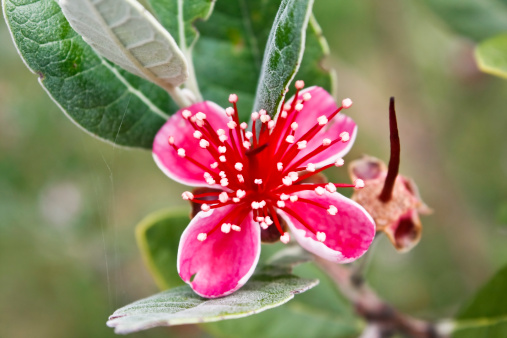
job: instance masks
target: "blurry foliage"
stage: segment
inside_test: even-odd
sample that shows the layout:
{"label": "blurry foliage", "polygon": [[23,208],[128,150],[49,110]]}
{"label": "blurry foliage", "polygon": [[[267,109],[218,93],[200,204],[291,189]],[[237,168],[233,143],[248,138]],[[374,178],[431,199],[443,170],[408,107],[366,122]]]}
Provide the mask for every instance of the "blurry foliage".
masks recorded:
{"label": "blurry foliage", "polygon": [[[414,177],[426,202],[435,210],[434,216],[422,218],[424,229],[422,242],[407,255],[398,255],[382,237],[376,245],[368,277],[373,286],[381,295],[405,312],[431,319],[454,315],[460,305],[505,262],[507,233],[498,223],[506,223],[507,183],[507,151],[505,101],[507,82],[479,72],[473,59],[473,45],[448,29],[445,23],[424,2],[398,0],[389,2],[340,0],[322,0],[315,3],[315,13],[330,44],[332,59],[327,62],[338,70],[338,98],[351,96],[356,104],[349,112],[359,124],[359,136],[348,160],[366,153],[388,160],[387,107],[389,95],[397,98],[402,149],[402,173]],[[113,331],[104,325],[108,315],[117,307],[157,291],[156,287],[141,259],[135,244],[134,225],[148,213],[169,206],[185,205],[178,197],[185,188],[167,179],[154,165],[149,152],[121,150],[95,140],[75,127],[50,100],[17,55],[3,22],[0,28],[0,168],[0,336],[75,337],[114,337]],[[48,193],[64,185],[80,195],[69,222],[58,225],[40,208],[67,202],[67,198]],[[191,327],[151,330],[131,337],[201,336],[200,330]],[[346,181],[346,170],[335,170],[328,175]],[[311,296],[319,286],[300,297]],[[43,201],[48,195],[57,202]]]}

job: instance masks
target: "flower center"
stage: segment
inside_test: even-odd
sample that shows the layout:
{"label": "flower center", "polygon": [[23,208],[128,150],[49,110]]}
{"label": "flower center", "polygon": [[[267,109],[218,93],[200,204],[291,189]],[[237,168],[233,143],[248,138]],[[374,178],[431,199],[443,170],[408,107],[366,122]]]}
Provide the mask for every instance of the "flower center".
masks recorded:
{"label": "flower center", "polygon": [[[326,240],[326,233],[318,232],[287,205],[297,201],[318,207],[331,215],[336,215],[338,210],[335,205],[327,205],[298,196],[298,192],[312,190],[318,195],[322,195],[327,191],[333,194],[338,188],[345,187],[363,188],[364,183],[361,179],[352,184],[322,183],[311,184],[305,183],[308,178],[332,166],[341,166],[345,163],[341,158],[332,163],[319,168],[311,160],[338,142],[349,142],[350,134],[344,131],[332,138],[322,137],[323,133],[319,134],[341,110],[349,108],[353,102],[349,99],[342,100],[342,107],[317,118],[309,129],[301,135],[295,133],[300,128],[296,121],[306,102],[312,99],[310,92],[302,92],[305,83],[296,80],[296,93],[292,102],[283,103],[274,121],[264,109],[251,114],[252,130],[247,130],[248,124],[239,122],[237,104],[238,98],[236,94],[231,94],[228,99],[232,106],[225,109],[225,113],[230,119],[227,125],[227,130],[214,128],[207,118],[206,114],[199,112],[194,115],[188,110],[182,111],[182,115],[194,129],[193,135],[199,142],[199,146],[209,152],[215,162],[206,164],[201,162],[175,143],[174,137],[170,136],[168,142],[179,156],[199,167],[204,171],[204,179],[212,187],[221,186],[223,191],[206,193],[195,195],[187,191],[182,194],[183,199],[190,200],[201,205],[201,210],[205,212],[228,205],[237,205],[210,232],[198,234],[197,240],[203,241],[215,231],[219,230],[225,233],[232,231],[241,231],[241,223],[252,211],[253,219],[263,230],[274,224],[280,233],[280,240],[286,244],[289,240],[289,234],[283,231],[276,215],[276,209],[282,210],[296,219],[322,242]],[[314,149],[307,149],[310,143]]]}

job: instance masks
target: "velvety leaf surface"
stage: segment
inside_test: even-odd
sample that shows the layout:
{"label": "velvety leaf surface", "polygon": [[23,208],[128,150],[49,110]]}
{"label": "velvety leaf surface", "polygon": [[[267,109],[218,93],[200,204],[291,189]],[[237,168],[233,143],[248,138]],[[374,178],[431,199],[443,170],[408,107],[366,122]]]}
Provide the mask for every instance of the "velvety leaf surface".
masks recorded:
{"label": "velvety leaf surface", "polygon": [[[269,33],[281,1],[236,0],[238,1],[217,1],[211,17],[205,22],[197,22],[196,25],[201,35],[194,49],[193,57],[200,87],[204,98],[211,100],[224,107],[229,106],[228,97],[231,92],[239,95],[238,105],[242,121],[246,120],[252,111],[257,84],[261,73],[262,60]],[[295,78],[304,80],[309,85],[319,85],[332,93],[334,84],[333,77],[330,72],[322,67],[322,61],[328,53],[327,44],[316,21],[311,19],[306,34],[306,47],[299,74]]]}
{"label": "velvety leaf surface", "polygon": [[[308,278],[318,278],[320,282],[316,287],[296,297],[285,305],[247,318],[209,323],[201,326],[216,337],[234,337],[251,338],[262,337],[267,338],[290,337],[321,338],[358,338],[365,326],[363,321],[356,316],[352,307],[339,293],[336,289],[333,282],[313,264],[308,263],[295,267],[294,271],[297,275]],[[266,244],[263,249],[267,248]]]}
{"label": "velvety leaf surface", "polygon": [[[148,0],[149,6],[154,14],[165,28],[170,32],[178,44],[188,61],[193,59],[193,47],[199,37],[199,33],[194,25],[197,20],[206,21],[212,13],[215,1],[209,0]],[[203,101],[198,85],[195,81],[195,72],[193,63],[189,62],[188,69],[190,77],[185,86],[193,92],[196,96],[197,101]]]}
{"label": "velvety leaf surface", "polygon": [[264,54],[262,67],[257,89],[254,110],[264,109],[271,115],[275,114],[282,100],[285,91],[294,77],[298,70],[302,59],[305,45],[306,31],[311,13],[313,4],[313,0],[298,1],[299,0],[283,0],[276,15],[268,40]]}
{"label": "velvety leaf surface", "polygon": [[135,0],[104,0],[100,1],[82,0],[59,0],[58,2],[66,18],[73,29],[81,35],[86,42],[90,45],[102,56],[132,73],[148,80],[164,88],[171,89],[182,84],[188,78],[187,61],[173,38],[151,14]]}
{"label": "velvety leaf surface", "polygon": [[507,31],[507,0],[501,0],[424,0],[425,3],[452,29],[458,33],[477,41],[490,37],[503,32]]}
{"label": "velvety leaf surface", "polygon": [[453,338],[483,337],[496,338],[507,337],[507,267],[504,267],[473,297],[473,299],[460,310],[456,318],[456,326]]}
{"label": "velvety leaf surface", "polygon": [[486,40],[479,44],[476,49],[476,58],[480,69],[485,72],[494,75],[507,78],[507,34],[502,34]]}
{"label": "velvety leaf surface", "polygon": [[68,116],[80,127],[101,139],[125,146],[150,148],[155,134],[168,116],[178,108],[170,101],[166,92],[154,84],[131,74],[113,65],[101,57],[71,29],[56,1],[34,0],[3,0],[3,7],[5,16],[15,43],[21,56],[31,71],[38,75],[39,81],[51,97]]}
{"label": "velvety leaf surface", "polygon": [[158,326],[164,326],[207,322],[244,317],[281,305],[292,299],[295,294],[303,292],[318,284],[318,280],[312,279],[305,279],[289,274],[274,274],[270,268],[268,272],[260,272],[254,275],[241,289],[226,297],[214,299],[208,299],[202,298],[193,292],[189,286],[181,286],[138,301],[119,309],[112,315],[107,323],[109,327],[114,327],[116,333],[126,334]]}

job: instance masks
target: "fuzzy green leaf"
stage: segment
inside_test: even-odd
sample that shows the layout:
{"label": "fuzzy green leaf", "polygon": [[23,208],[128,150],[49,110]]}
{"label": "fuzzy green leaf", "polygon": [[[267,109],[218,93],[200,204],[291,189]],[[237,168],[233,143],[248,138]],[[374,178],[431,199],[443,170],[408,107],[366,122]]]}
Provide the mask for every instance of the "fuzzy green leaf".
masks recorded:
{"label": "fuzzy green leaf", "polygon": [[[229,106],[228,97],[230,93],[236,93],[239,97],[238,105],[240,116],[242,120],[248,119],[253,108],[256,89],[261,72],[264,52],[271,28],[281,1],[233,0],[229,1],[217,1],[211,17],[205,22],[197,22],[196,25],[201,35],[194,49],[193,57],[200,87],[204,98],[215,102],[224,107]],[[322,62],[328,53],[328,46],[315,19],[311,19],[306,32],[306,48],[297,78],[304,80],[307,84],[320,86],[332,93],[334,88],[334,73],[322,67]],[[213,65],[209,66],[212,59]]]}
{"label": "fuzzy green leaf", "polygon": [[189,286],[182,286],[165,291],[145,299],[140,300],[117,310],[109,319],[108,326],[116,328],[114,332],[124,334],[139,331],[158,326],[165,326],[209,322],[245,317],[284,304],[293,298],[295,294],[302,293],[318,284],[318,280],[312,279],[305,279],[285,273],[281,274],[273,273],[273,269],[268,269],[269,272],[259,271],[241,289],[226,297],[215,299],[205,299],[194,293]]}
{"label": "fuzzy green leaf", "polygon": [[254,110],[265,109],[270,115],[274,115],[278,110],[286,90],[299,69],[302,60],[305,47],[306,32],[312,9],[313,4],[313,0],[283,0],[280,6],[271,30],[264,54],[263,63],[257,89]]}

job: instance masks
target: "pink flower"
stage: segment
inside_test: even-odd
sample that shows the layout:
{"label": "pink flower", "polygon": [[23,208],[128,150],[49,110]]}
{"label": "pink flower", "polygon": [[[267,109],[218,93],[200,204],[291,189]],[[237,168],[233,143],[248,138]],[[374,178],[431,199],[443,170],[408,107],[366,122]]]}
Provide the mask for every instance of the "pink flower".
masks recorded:
{"label": "pink flower", "polygon": [[263,110],[252,114],[252,131],[247,130],[247,124],[239,122],[235,94],[230,95],[229,100],[234,106],[224,109],[209,101],[195,104],[174,114],[157,134],[154,142],[153,153],[156,163],[170,178],[187,185],[214,188],[202,193],[198,191],[183,193],[183,198],[201,206],[201,211],[193,218],[180,239],[177,266],[180,277],[202,297],[213,298],[228,295],[243,286],[253,273],[260,254],[261,232],[278,233],[279,239],[288,244],[291,235],[284,228],[286,223],[297,241],[308,251],[337,263],[351,262],[361,256],[369,247],[375,234],[375,226],[371,217],[360,205],[336,192],[337,187],[361,187],[360,179],[357,184],[305,183],[309,177],[333,166],[343,166],[342,157],[348,152],[356,136],[357,128],[352,119],[339,113],[344,108],[348,108],[353,103],[348,99],[343,101],[342,107],[337,107],[331,96],[323,88],[315,87],[302,90],[303,82],[298,80],[296,97],[285,103],[274,120]]}

